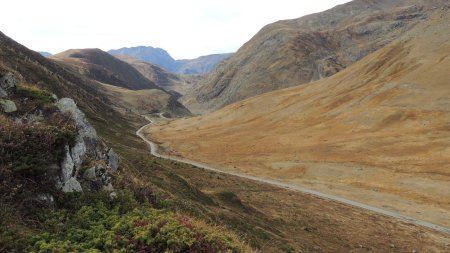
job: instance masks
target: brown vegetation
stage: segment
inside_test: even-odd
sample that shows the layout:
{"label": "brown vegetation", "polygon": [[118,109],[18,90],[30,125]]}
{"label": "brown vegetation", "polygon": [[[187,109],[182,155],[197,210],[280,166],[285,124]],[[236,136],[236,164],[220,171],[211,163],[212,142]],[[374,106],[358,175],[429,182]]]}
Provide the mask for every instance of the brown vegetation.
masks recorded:
{"label": "brown vegetation", "polygon": [[439,12],[427,23],[422,24],[403,37],[329,78],[301,86],[268,93],[230,105],[215,112],[190,119],[178,120],[152,127],[149,132],[151,137],[162,143],[165,150],[169,153],[208,163],[224,170],[237,171],[252,175],[283,180],[405,214],[449,227],[450,155],[448,126],[450,115],[448,76],[450,47],[449,42],[449,16],[445,10]]}

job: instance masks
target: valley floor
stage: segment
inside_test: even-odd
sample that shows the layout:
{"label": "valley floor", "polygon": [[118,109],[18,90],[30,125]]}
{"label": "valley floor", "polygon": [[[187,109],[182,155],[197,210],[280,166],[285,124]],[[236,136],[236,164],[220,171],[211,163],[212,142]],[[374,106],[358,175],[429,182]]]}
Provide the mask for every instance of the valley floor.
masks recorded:
{"label": "valley floor", "polygon": [[[368,248],[380,250],[384,247],[396,247],[394,243],[389,243],[392,233],[398,233],[394,238],[404,240],[403,250],[414,244],[426,251],[430,245],[440,245],[445,248],[430,250],[439,252],[450,247],[450,237],[448,228],[420,221],[420,217],[411,215],[419,219],[408,221],[417,224],[424,225],[433,229],[407,224],[400,220],[408,220],[404,215],[396,213],[411,214],[398,209],[399,205],[394,202],[394,198],[385,198],[381,195],[375,197],[372,192],[364,192],[351,187],[345,188],[341,187],[337,184],[316,183],[312,180],[287,180],[274,174],[270,175],[252,174],[252,171],[244,171],[232,166],[226,167],[214,165],[210,166],[204,163],[195,162],[178,156],[165,149],[165,153],[170,153],[169,157],[158,153],[156,144],[148,140],[148,129],[142,127],[138,132],[139,136],[152,146],[152,154],[173,160],[187,163],[212,171],[194,172],[195,168],[189,173],[182,175],[192,179],[192,183],[198,185],[202,191],[215,192],[229,183],[224,180],[214,183],[209,180],[215,177],[210,175],[221,175],[216,178],[225,177],[232,181],[237,181],[233,186],[229,185],[228,190],[233,190],[240,197],[242,201],[263,214],[278,217],[287,221],[305,211],[305,204],[309,213],[319,216],[324,215],[332,220],[331,224],[339,220],[339,225],[332,230],[328,230],[333,226],[325,228],[323,221],[318,221],[318,217],[311,223],[323,233],[322,229],[327,229],[327,234],[321,234],[318,239],[327,240],[339,230],[352,237],[344,239],[339,236],[340,240],[347,241],[370,240],[369,238],[376,240]],[[267,200],[262,196],[249,196],[245,185],[251,185],[263,188],[270,188],[272,192],[266,191]],[[412,237],[419,238],[426,234],[433,238],[434,242],[419,242],[415,244],[413,239],[409,237],[408,233],[416,234]],[[308,222],[299,218],[298,222],[307,222],[303,226],[293,223],[288,226],[291,232],[302,230]],[[368,200],[384,199],[384,203],[393,203],[394,208],[384,205],[380,205],[375,201],[361,201],[360,196],[365,196]],[[348,197],[376,207],[374,208],[338,197],[334,195]],[[292,163],[277,164],[280,170],[292,167]],[[208,182],[199,178],[209,174]],[[353,246],[365,248],[364,243]],[[214,173],[223,170],[227,175]],[[443,221],[448,213],[443,210]],[[397,218],[388,217],[378,214],[381,212],[388,216],[392,216]],[[281,218],[289,213],[289,218]],[[350,205],[355,205],[363,208],[355,208]],[[313,190],[319,191],[328,194],[322,194]],[[325,178],[331,176],[324,173]],[[280,207],[280,203],[283,208],[274,208],[275,206]],[[243,197],[244,191],[248,198]],[[384,235],[379,235],[380,229]],[[284,227],[283,232],[289,231]],[[272,203],[264,203],[272,200]],[[255,203],[256,199],[260,203]],[[371,212],[363,209],[369,209]]]}

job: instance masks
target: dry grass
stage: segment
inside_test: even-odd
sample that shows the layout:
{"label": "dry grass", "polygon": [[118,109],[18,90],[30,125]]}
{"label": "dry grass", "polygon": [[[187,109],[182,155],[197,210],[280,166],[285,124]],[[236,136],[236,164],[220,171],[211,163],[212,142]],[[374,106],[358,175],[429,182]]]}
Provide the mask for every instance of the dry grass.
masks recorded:
{"label": "dry grass", "polygon": [[446,226],[450,226],[449,186],[450,176],[450,134],[449,130],[450,106],[448,83],[448,70],[450,66],[450,51],[448,23],[450,16],[442,12],[401,39],[372,54],[345,70],[329,78],[306,85],[269,93],[233,104],[213,113],[190,119],[173,121],[165,125],[154,126],[149,131],[156,140],[163,143],[163,148],[169,153],[212,164],[223,169],[287,181],[321,191],[343,196],[368,204],[395,211]]}

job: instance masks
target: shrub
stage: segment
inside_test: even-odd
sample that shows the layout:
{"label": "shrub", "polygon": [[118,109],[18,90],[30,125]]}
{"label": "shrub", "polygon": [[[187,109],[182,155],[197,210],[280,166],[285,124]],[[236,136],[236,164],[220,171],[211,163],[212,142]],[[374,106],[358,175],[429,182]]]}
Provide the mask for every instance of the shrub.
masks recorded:
{"label": "shrub", "polygon": [[48,169],[50,165],[59,163],[64,158],[64,146],[68,143],[72,143],[75,141],[76,133],[75,127],[70,124],[60,126],[56,126],[43,124],[21,124],[9,121],[0,124],[0,164],[16,173],[26,177],[38,177],[50,172]]}
{"label": "shrub", "polygon": [[108,203],[100,201],[93,205],[85,205],[74,213],[59,211],[51,215],[45,224],[47,232],[34,237],[33,252],[212,252],[242,252],[243,248],[234,238],[223,232],[209,228],[203,224],[186,216],[167,211],[144,207],[137,207],[124,213],[124,207],[130,207],[135,206],[135,201],[131,201],[129,193],[118,193],[123,196],[122,200],[113,200]]}
{"label": "shrub", "polygon": [[43,106],[51,106],[53,105],[55,101],[51,93],[41,89],[38,87],[34,85],[21,85],[17,87],[17,91],[16,92],[19,97],[23,98],[27,98],[27,99],[35,102],[35,104]]}

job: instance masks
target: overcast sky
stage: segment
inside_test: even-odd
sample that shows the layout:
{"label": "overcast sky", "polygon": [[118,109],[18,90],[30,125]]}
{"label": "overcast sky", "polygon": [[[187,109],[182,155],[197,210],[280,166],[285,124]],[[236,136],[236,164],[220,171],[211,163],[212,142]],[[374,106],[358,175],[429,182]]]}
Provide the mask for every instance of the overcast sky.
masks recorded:
{"label": "overcast sky", "polygon": [[128,0],[124,1],[108,0],[6,0],[1,3],[0,26],[0,31],[29,48],[38,51],[47,51],[54,54],[72,48],[100,48],[105,50],[143,45],[147,46],[160,47],[168,51],[175,59],[192,58],[207,54],[233,52],[260,30],[265,25],[283,19],[297,18],[310,13],[319,12],[349,1],[347,0],[188,0]]}

